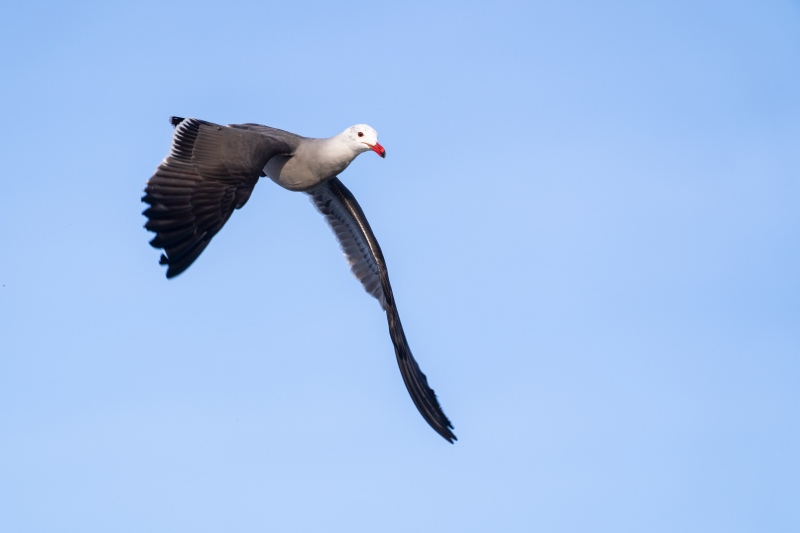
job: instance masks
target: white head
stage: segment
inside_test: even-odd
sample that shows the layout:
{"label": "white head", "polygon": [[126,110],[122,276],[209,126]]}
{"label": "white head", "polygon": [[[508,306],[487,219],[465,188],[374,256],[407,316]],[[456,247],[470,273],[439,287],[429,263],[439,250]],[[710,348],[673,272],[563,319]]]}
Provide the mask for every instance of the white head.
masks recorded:
{"label": "white head", "polygon": [[382,157],[385,157],[386,153],[385,149],[378,143],[377,136],[377,132],[370,126],[363,124],[358,124],[350,127],[339,135],[352,150],[358,154],[371,150],[375,152]]}

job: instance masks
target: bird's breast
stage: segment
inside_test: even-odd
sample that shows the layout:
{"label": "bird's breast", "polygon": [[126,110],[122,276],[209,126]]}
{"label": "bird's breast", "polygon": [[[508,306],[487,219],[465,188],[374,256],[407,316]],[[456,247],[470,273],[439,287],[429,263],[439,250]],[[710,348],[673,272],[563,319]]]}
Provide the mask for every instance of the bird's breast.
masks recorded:
{"label": "bird's breast", "polygon": [[298,191],[307,191],[334,177],[348,166],[346,161],[339,164],[325,164],[328,162],[317,162],[299,157],[288,155],[280,155],[271,158],[264,167],[264,173],[277,184],[289,190]]}

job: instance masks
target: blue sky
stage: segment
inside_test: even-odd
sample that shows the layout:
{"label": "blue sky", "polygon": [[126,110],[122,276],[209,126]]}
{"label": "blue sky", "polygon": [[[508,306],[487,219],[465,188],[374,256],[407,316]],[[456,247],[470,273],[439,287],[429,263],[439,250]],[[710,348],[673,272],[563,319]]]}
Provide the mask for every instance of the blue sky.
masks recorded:
{"label": "blue sky", "polygon": [[[4,189],[0,199],[0,530],[80,532],[342,531],[777,532],[800,530],[800,207],[800,3],[789,1],[337,3],[237,2],[30,3],[4,7],[0,19],[0,99]],[[341,177],[361,203],[383,248],[409,342],[460,439],[450,446],[423,422],[402,385],[382,311],[352,277],[329,229],[305,197],[263,181],[188,272],[168,282],[143,226],[141,190],[170,145],[170,115],[193,116],[220,123],[257,122],[312,136],[330,136],[357,122],[376,128],[389,156],[361,155]]]}

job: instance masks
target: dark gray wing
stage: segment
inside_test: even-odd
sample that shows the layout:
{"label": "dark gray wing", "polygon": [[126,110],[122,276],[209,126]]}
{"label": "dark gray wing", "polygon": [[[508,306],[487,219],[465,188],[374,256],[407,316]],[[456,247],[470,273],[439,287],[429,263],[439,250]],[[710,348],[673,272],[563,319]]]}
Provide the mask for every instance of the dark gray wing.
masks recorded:
{"label": "dark gray wing", "polygon": [[191,118],[172,117],[171,123],[176,126],[169,155],[164,159],[148,182],[142,200],[151,206],[142,213],[148,218],[145,228],[156,233],[150,244],[164,250],[160,263],[168,265],[167,278],[173,278],[190,266],[230,217],[233,211],[245,205],[268,160],[275,155],[293,153],[300,138],[279,130],[280,134],[271,137],[266,131],[261,132],[219,125]]}
{"label": "dark gray wing", "polygon": [[[381,275],[381,267],[376,256],[372,251],[370,246],[369,233],[377,248],[377,244],[362,213],[362,219],[367,229],[366,232],[360,228],[359,221],[337,197],[326,184],[309,192],[313,202],[317,208],[325,217],[336,237],[355,277],[361,282],[366,292],[377,299],[382,309],[386,310],[386,302]],[[335,178],[342,190],[348,190]],[[358,206],[353,197],[353,205]]]}
{"label": "dark gray wing", "polygon": [[229,124],[228,126],[232,128],[241,129],[255,132],[273,138],[282,139],[296,147],[296,143],[301,139],[305,139],[305,137],[280,129],[253,123],[245,123],[243,124]]}
{"label": "dark gray wing", "polygon": [[386,311],[391,339],[394,345],[397,360],[404,382],[418,410],[433,429],[451,443],[457,439],[452,431],[453,427],[441,408],[434,392],[428,385],[426,377],[414,359],[407,341],[394,300],[385,261],[378,243],[361,208],[354,197],[338,178],[334,178],[308,193],[318,210],[323,214],[333,230],[355,274],[368,292],[377,298]]}

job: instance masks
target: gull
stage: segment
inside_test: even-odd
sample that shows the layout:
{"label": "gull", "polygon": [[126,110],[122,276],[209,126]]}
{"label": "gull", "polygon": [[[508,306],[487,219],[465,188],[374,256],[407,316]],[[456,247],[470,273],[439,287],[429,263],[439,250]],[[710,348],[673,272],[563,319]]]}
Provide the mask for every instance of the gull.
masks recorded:
{"label": "gull", "polygon": [[268,177],[283,188],[307,194],[332,229],[354,274],[369,294],[376,298],[387,316],[389,331],[402,377],[413,402],[427,423],[449,443],[457,440],[450,423],[412,354],[399,317],[382,251],[358,202],[338,177],[359,154],[372,150],[384,159],[387,151],[378,143],[376,130],[365,124],[355,125],[330,138],[311,138],[253,123],[221,125],[193,118],[171,117],[170,122],[175,127],[170,150],[147,183],[142,201],[150,205],[143,213],[148,219],[144,227],[156,234],[149,244],[163,251],[159,263],[167,266],[166,277],[172,278],[184,272],[198,257],[236,209],[244,207],[260,177]]}

